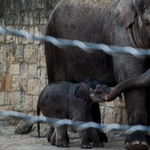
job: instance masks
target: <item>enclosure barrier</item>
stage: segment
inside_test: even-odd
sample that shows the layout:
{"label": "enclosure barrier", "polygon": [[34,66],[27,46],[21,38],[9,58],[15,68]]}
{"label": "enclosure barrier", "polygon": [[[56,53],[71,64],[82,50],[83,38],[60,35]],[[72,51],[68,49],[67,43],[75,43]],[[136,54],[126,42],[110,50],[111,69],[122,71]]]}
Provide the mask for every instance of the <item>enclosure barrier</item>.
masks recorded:
{"label": "enclosure barrier", "polygon": [[23,30],[17,31],[19,30],[14,30],[5,28],[5,29],[0,26],[0,33],[4,35],[8,35],[6,34],[13,35],[23,37],[24,37],[31,41],[35,40],[45,42],[49,42],[60,48],[64,47],[65,46],[79,47],[81,49],[87,52],[92,52],[94,50],[102,50],[108,54],[112,54],[117,52],[118,53],[129,53],[137,57],[143,56],[146,55],[150,55],[150,50],[146,49],[141,49],[130,47],[111,46],[110,46],[103,44],[97,44],[85,42],[83,42],[76,40],[70,40],[57,38],[50,36],[38,36],[32,35],[27,32]]}
{"label": "enclosure barrier", "polygon": [[106,132],[113,130],[116,130],[125,131],[125,134],[131,134],[135,132],[136,131],[140,131],[147,132],[147,134],[149,134],[150,128],[150,126],[134,125],[136,126],[127,125],[111,124],[107,125],[103,125],[99,123],[92,122],[88,122],[74,121],[67,119],[62,119],[50,118],[42,116],[36,116],[36,117],[29,115],[31,116],[27,116],[23,114],[13,111],[0,111],[0,115],[7,117],[13,117],[18,118],[32,120],[30,121],[36,122],[40,121],[41,122],[50,123],[57,127],[62,125],[66,125],[75,126],[79,129],[77,130],[83,130],[89,128],[93,128],[102,129]]}
{"label": "enclosure barrier", "polygon": [[[32,41],[35,40],[46,42],[50,42],[56,46],[60,48],[64,47],[65,46],[69,46],[78,47],[83,50],[87,52],[91,52],[94,50],[102,50],[108,54],[111,55],[114,53],[126,53],[134,55],[135,57],[139,57],[146,55],[150,55],[150,50],[138,49],[137,49],[130,47],[129,47],[109,46],[104,44],[95,44],[86,42],[82,42],[77,40],[70,40],[55,38],[51,36],[38,36],[32,35],[27,32],[23,30],[18,31],[16,30],[12,30],[5,28],[5,29],[0,26],[0,33],[4,35],[8,35],[6,34],[13,35],[23,37],[27,38],[27,39]],[[88,123],[77,121],[72,121],[68,119],[63,119],[47,118],[43,116],[39,116],[33,117],[35,116],[29,116],[13,111],[1,111],[0,109],[0,116],[11,117],[19,118],[24,119],[28,119],[34,122],[40,121],[54,124],[55,126],[68,125],[75,126],[79,128],[79,130],[81,130],[86,129],[91,127],[94,128],[100,128],[104,129],[104,131],[116,130],[120,130],[125,131],[125,134],[131,134],[136,131],[141,131],[146,132],[150,131],[150,127],[149,126],[135,125],[136,126],[123,125],[115,124],[105,125],[93,122],[86,122]]]}

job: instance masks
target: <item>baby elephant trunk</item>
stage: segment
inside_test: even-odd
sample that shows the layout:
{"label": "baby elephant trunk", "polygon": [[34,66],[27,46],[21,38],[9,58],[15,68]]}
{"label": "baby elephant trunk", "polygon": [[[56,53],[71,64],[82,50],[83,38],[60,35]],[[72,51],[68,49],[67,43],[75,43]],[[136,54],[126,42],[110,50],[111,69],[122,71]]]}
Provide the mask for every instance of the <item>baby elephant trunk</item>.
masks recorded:
{"label": "baby elephant trunk", "polygon": [[111,90],[111,91],[105,98],[106,101],[111,101],[113,100],[124,91],[127,90],[135,88],[141,88],[145,87],[150,86],[150,70],[149,68],[146,72],[141,75],[140,75],[136,77],[131,78],[124,81],[115,86],[114,89]]}

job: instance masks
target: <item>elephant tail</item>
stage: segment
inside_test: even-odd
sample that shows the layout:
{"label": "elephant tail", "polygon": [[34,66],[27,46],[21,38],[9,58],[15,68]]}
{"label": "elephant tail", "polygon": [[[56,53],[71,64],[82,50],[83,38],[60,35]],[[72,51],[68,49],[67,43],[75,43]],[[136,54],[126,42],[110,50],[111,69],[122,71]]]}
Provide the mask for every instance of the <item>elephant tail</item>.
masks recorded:
{"label": "elephant tail", "polygon": [[[38,136],[40,139],[40,121],[38,121],[37,124]],[[39,102],[38,100],[37,109],[37,116],[41,115],[40,114],[40,111]],[[39,98],[40,100],[40,97]]]}

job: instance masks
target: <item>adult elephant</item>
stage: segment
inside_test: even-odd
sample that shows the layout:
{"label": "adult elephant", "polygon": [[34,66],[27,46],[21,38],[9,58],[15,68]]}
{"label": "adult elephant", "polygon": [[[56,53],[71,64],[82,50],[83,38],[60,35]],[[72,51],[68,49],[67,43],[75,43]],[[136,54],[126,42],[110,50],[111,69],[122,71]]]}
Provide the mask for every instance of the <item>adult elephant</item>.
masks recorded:
{"label": "adult elephant", "polygon": [[[61,0],[52,13],[46,29],[46,36],[50,35],[56,37],[66,39],[77,40],[95,43],[103,43],[108,45],[127,46],[139,48],[150,48],[150,0],[86,0]],[[150,63],[148,63],[149,59],[146,57],[141,60],[129,54],[114,53],[112,57],[101,51],[95,51],[89,54],[77,48],[67,47],[60,49],[49,43],[45,43],[45,52],[47,68],[48,78],[49,83],[65,80],[75,82],[80,82],[89,77],[97,78],[110,86],[114,86],[118,83],[132,77],[140,75],[148,69]],[[150,112],[148,112],[150,106],[146,100],[150,98],[150,88],[146,90],[144,89],[136,89],[128,90],[125,94],[125,98],[127,107],[128,121],[129,125],[134,125],[138,124],[145,125],[150,125]],[[125,144],[125,148],[130,149],[148,149],[148,139],[145,133],[136,132],[126,137]],[[100,122],[99,108],[96,104],[92,109],[95,122]]]}

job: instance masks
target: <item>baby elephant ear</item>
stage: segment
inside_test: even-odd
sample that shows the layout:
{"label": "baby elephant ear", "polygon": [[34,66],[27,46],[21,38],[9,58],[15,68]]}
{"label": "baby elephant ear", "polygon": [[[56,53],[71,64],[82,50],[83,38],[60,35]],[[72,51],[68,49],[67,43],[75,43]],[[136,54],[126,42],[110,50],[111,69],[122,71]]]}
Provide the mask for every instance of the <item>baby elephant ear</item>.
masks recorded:
{"label": "baby elephant ear", "polygon": [[85,100],[88,101],[90,100],[89,89],[87,85],[82,84],[78,86],[75,92],[75,96]]}
{"label": "baby elephant ear", "polygon": [[135,20],[135,16],[136,12],[134,11],[136,11],[132,0],[121,0],[121,1],[117,7],[115,11],[115,14],[118,19],[122,22],[125,28],[129,27],[129,25],[131,25]]}

